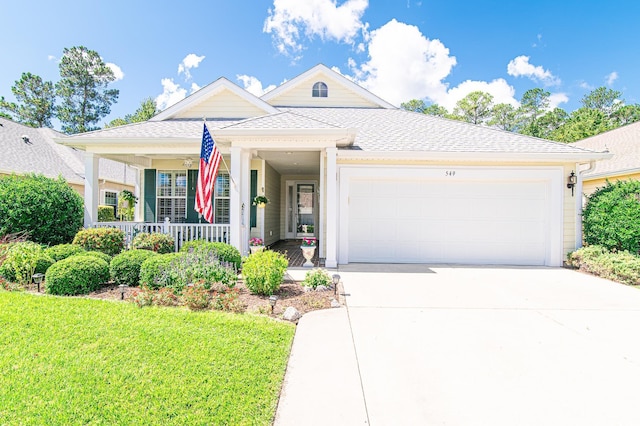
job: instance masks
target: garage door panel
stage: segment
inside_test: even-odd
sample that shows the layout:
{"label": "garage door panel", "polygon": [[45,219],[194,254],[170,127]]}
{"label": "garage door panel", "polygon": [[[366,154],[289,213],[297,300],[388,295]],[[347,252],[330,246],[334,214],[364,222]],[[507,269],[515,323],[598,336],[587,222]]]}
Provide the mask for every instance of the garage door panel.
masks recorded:
{"label": "garage door panel", "polygon": [[550,190],[548,180],[535,180],[528,179],[505,181],[488,180],[451,182],[433,179],[379,179],[372,184],[353,179],[349,186],[348,249],[350,262],[448,263],[472,263],[542,265],[546,263],[549,241]]}

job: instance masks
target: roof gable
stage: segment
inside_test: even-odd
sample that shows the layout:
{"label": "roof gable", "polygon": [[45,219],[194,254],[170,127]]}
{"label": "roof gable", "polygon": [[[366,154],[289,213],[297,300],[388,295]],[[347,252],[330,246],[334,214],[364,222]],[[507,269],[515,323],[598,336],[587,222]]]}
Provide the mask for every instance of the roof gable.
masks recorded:
{"label": "roof gable", "polygon": [[176,118],[247,118],[277,112],[277,110],[264,101],[241,88],[227,79],[222,77],[175,104],[153,117],[149,121],[161,121]]}
{"label": "roof gable", "polygon": [[[396,108],[394,106],[378,97],[342,75],[330,69],[323,64],[319,64],[291,80],[287,81],[277,88],[263,95],[261,99],[275,106],[340,107]],[[329,94],[325,97],[312,97],[313,85],[318,82],[324,82],[327,86]]]}

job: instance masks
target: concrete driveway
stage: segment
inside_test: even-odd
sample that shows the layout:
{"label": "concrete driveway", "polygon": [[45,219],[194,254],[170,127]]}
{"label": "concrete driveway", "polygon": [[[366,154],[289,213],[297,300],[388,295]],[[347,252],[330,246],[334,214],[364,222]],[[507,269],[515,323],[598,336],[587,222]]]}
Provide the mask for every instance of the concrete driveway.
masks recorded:
{"label": "concrete driveway", "polygon": [[340,269],[348,308],[314,312],[303,317],[299,324],[276,418],[276,425],[310,424],[435,425],[639,425],[640,415],[637,404],[640,379],[640,290],[565,269],[552,268],[463,267],[412,265],[348,265]]}

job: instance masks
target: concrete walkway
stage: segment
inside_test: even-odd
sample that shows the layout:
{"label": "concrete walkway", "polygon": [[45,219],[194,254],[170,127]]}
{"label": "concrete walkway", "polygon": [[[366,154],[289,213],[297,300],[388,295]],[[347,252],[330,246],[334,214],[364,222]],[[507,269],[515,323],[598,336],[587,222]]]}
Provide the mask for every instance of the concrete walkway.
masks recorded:
{"label": "concrete walkway", "polygon": [[637,389],[640,384],[640,340],[637,332],[640,322],[640,290],[576,272],[557,268],[496,268],[411,265],[398,266],[349,265],[340,269],[349,308],[314,312],[304,316],[298,325],[275,425],[413,425],[436,424],[463,425],[639,425],[640,411],[636,409]]}

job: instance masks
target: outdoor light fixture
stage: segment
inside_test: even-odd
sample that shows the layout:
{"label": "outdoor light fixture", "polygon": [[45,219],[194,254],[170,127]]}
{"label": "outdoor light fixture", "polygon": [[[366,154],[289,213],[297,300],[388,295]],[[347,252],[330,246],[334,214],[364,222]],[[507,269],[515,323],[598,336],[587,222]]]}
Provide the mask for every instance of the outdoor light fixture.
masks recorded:
{"label": "outdoor light fixture", "polygon": [[570,188],[572,191],[572,197],[574,194],[574,188],[577,182],[577,177],[573,170],[569,176],[568,175],[567,188]]}
{"label": "outdoor light fixture", "polygon": [[119,287],[121,296],[121,300],[124,300],[124,296],[126,291],[126,288],[128,288],[128,285],[124,284],[121,284],[117,287]]}
{"label": "outdoor light fixture", "polygon": [[334,296],[338,295],[337,294],[337,287],[339,283],[341,278],[339,274],[333,274],[332,277],[333,282],[334,286]]}
{"label": "outdoor light fixture", "polygon": [[276,295],[272,295],[269,297],[269,301],[271,308],[271,310],[272,314],[273,314],[276,303],[278,299],[278,296]]}
{"label": "outdoor light fixture", "polygon": [[37,290],[39,294],[40,291],[40,285],[44,277],[44,274],[40,273],[35,273],[37,274],[32,275],[33,282],[37,285]]}

